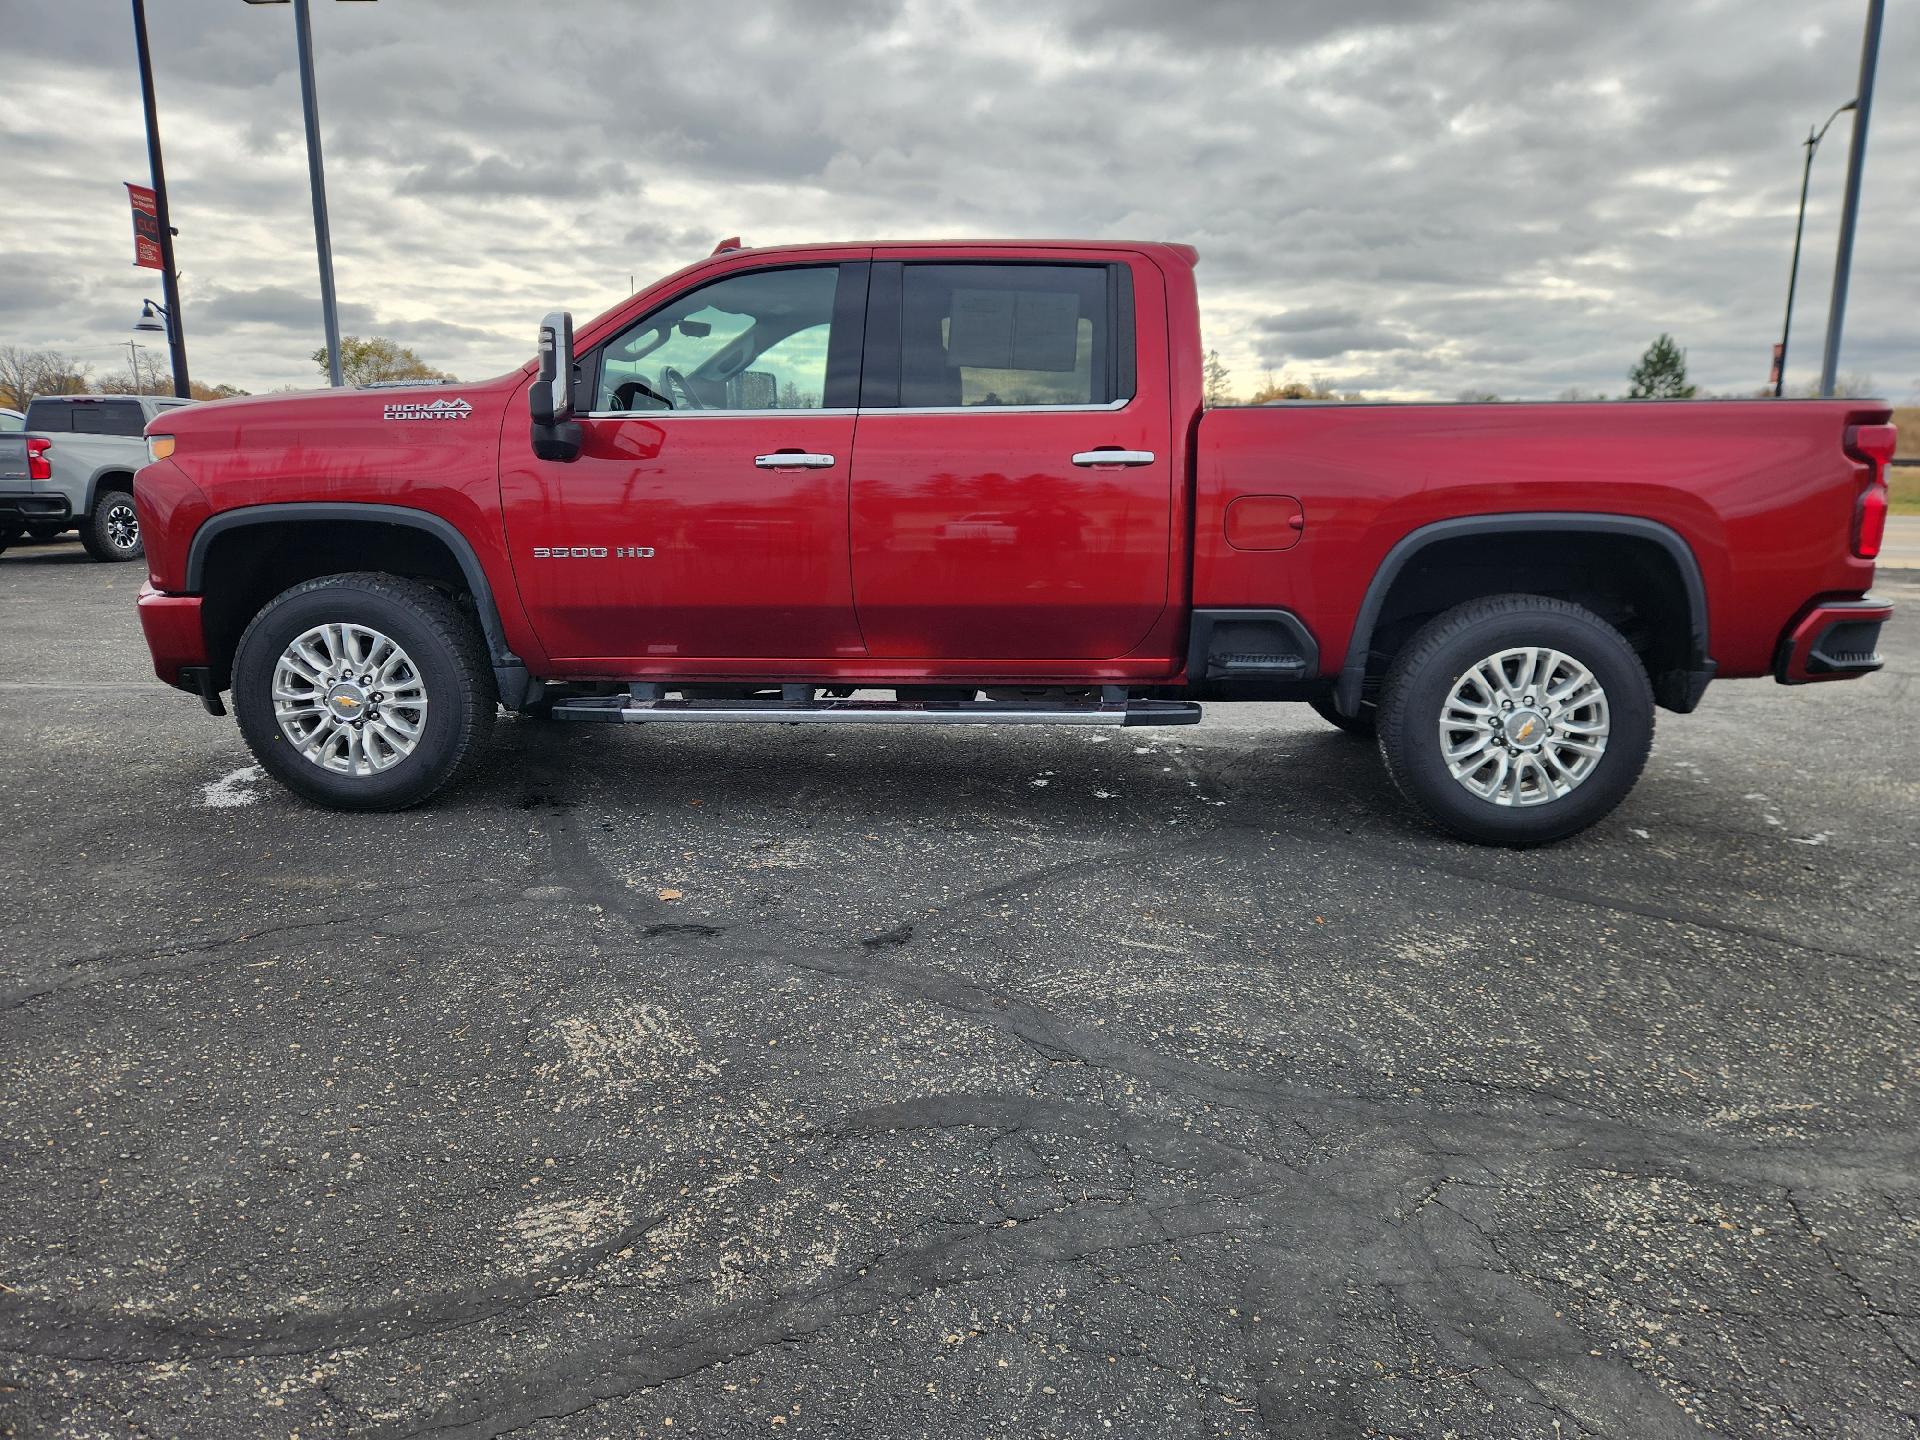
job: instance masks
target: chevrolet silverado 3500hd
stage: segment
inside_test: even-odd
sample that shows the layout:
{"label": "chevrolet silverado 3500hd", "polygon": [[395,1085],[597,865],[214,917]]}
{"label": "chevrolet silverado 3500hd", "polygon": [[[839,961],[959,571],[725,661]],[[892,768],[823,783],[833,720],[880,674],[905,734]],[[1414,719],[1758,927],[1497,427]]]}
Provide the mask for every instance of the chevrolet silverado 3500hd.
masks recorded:
{"label": "chevrolet silverado 3500hd", "polygon": [[1895,432],[1884,404],[1856,400],[1452,405],[1311,404],[1204,410],[1193,250],[1166,243],[965,241],[721,249],[582,326],[549,315],[535,361],[486,383],[234,399],[155,418],[134,495],[151,574],[138,606],[159,676],[221,713],[229,690],[243,735],[265,768],[304,797],[337,808],[392,809],[426,800],[478,756],[499,705],[556,719],[643,722],[1186,724],[1207,698],[1305,701],[1342,730],[1375,737],[1395,783],[1434,823],[1473,841],[1527,845],[1571,835],[1606,815],[1636,782],[1650,748],[1655,707],[1690,712],[1714,677],[1828,682],[1870,673],[1888,606],[1869,597]]}

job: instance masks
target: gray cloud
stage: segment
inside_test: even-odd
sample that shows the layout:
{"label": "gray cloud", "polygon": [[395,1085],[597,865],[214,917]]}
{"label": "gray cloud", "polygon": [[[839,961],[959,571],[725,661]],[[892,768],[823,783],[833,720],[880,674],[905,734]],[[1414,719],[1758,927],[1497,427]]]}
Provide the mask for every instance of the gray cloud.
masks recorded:
{"label": "gray cloud", "polygon": [[[1573,385],[1617,393],[1641,348],[1662,329],[1678,336],[1702,385],[1731,392],[1759,385],[1777,332],[1804,130],[1853,90],[1860,34],[1858,0],[1625,0],[1601,10],[1532,0],[1219,0],[1179,7],[1148,0],[869,0],[832,6],[785,0],[714,18],[708,5],[413,0],[404,4],[317,7],[315,23],[340,290],[351,330],[380,327],[457,374],[490,374],[523,360],[538,315],[562,302],[584,317],[737,232],[751,243],[944,234],[1075,234],[1189,239],[1198,245],[1206,333],[1248,389],[1265,367],[1319,372],[1343,388],[1450,397],[1466,386],[1548,396]],[[196,375],[259,387],[312,380],[319,318],[289,13],[230,0],[171,0],[149,8]],[[124,9],[42,5],[8,10],[8,104],[0,114],[0,340],[60,345],[109,365],[153,273],[132,270],[122,181],[146,169]],[[1920,17],[1896,6],[1887,27],[1844,360],[1899,396],[1920,385],[1920,272],[1909,255],[1920,226],[1920,95],[1889,81],[1920,66]],[[1848,125],[1841,121],[1816,168],[1794,351],[1796,380],[1816,364]]]}

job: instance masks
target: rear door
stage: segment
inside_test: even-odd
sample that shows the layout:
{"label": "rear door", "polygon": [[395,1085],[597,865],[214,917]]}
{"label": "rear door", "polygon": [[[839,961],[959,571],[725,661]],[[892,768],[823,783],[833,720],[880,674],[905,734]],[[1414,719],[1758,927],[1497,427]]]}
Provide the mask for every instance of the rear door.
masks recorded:
{"label": "rear door", "polygon": [[1170,412],[1163,338],[1157,326],[1134,327],[1135,308],[1159,303],[1158,275],[1151,268],[1066,252],[1044,261],[988,253],[943,260],[906,248],[875,253],[851,499],[851,557],[856,613],[873,656],[939,660],[1100,660],[1125,656],[1147,637],[1168,600],[1172,499]]}

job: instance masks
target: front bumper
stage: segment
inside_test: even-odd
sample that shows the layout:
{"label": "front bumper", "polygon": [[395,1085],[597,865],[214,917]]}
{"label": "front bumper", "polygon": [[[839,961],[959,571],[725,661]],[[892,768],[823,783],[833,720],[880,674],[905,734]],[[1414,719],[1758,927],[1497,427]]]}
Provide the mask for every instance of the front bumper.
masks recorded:
{"label": "front bumper", "polygon": [[149,582],[142,585],[136,604],[144,636],[151,654],[156,675],[167,684],[201,695],[205,690],[196,676],[181,674],[186,670],[206,671],[209,661],[202,623],[202,596],[171,594],[157,590]]}
{"label": "front bumper", "polygon": [[1877,649],[1881,626],[1892,617],[1892,605],[1866,596],[1858,600],[1817,602],[1782,636],[1776,656],[1774,677],[1783,684],[1798,684],[1855,678],[1878,671],[1884,663]]}

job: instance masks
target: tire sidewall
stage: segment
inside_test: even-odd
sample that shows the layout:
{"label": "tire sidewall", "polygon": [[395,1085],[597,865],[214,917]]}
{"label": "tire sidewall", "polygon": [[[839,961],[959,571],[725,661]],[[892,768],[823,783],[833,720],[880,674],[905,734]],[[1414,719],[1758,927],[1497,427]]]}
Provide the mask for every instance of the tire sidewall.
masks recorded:
{"label": "tire sidewall", "polygon": [[[460,712],[472,699],[462,681],[459,656],[432,624],[402,600],[367,589],[343,584],[299,592],[276,601],[254,621],[240,642],[232,674],[235,717],[251,750],[275,777],[298,793],[335,809],[398,809],[432,795],[458,763],[466,717]],[[272,679],[280,655],[296,636],[327,622],[359,624],[387,635],[406,651],[423,678],[429,702],[422,737],[412,753],[391,768],[371,776],[347,776],[323,769],[300,754],[281,730],[272,702]]]}
{"label": "tire sidewall", "polygon": [[[1590,826],[1616,807],[1637,781],[1651,745],[1654,705],[1643,665],[1625,641],[1599,621],[1551,610],[1509,612],[1485,617],[1460,628],[1425,655],[1416,672],[1401,678],[1402,693],[1396,697],[1400,752],[1395,775],[1416,802],[1444,827],[1470,839],[1515,845],[1540,844],[1563,838]],[[1568,797],[1529,808],[1500,806],[1472,794],[1450,775],[1441,750],[1437,726],[1445,700],[1468,668],[1499,651],[1526,646],[1552,647],[1589,668],[1606,693],[1610,728],[1607,749],[1594,771]]]}
{"label": "tire sidewall", "polygon": [[[122,549],[112,542],[108,529],[108,515],[116,505],[124,504],[131,511],[134,507],[132,492],[118,490],[102,490],[96,500],[94,510],[88,517],[83,535],[88,551],[94,558],[111,562],[127,562],[144,558],[144,528],[136,531],[136,543],[129,549]],[[135,510],[135,524],[138,525],[138,514]]]}

